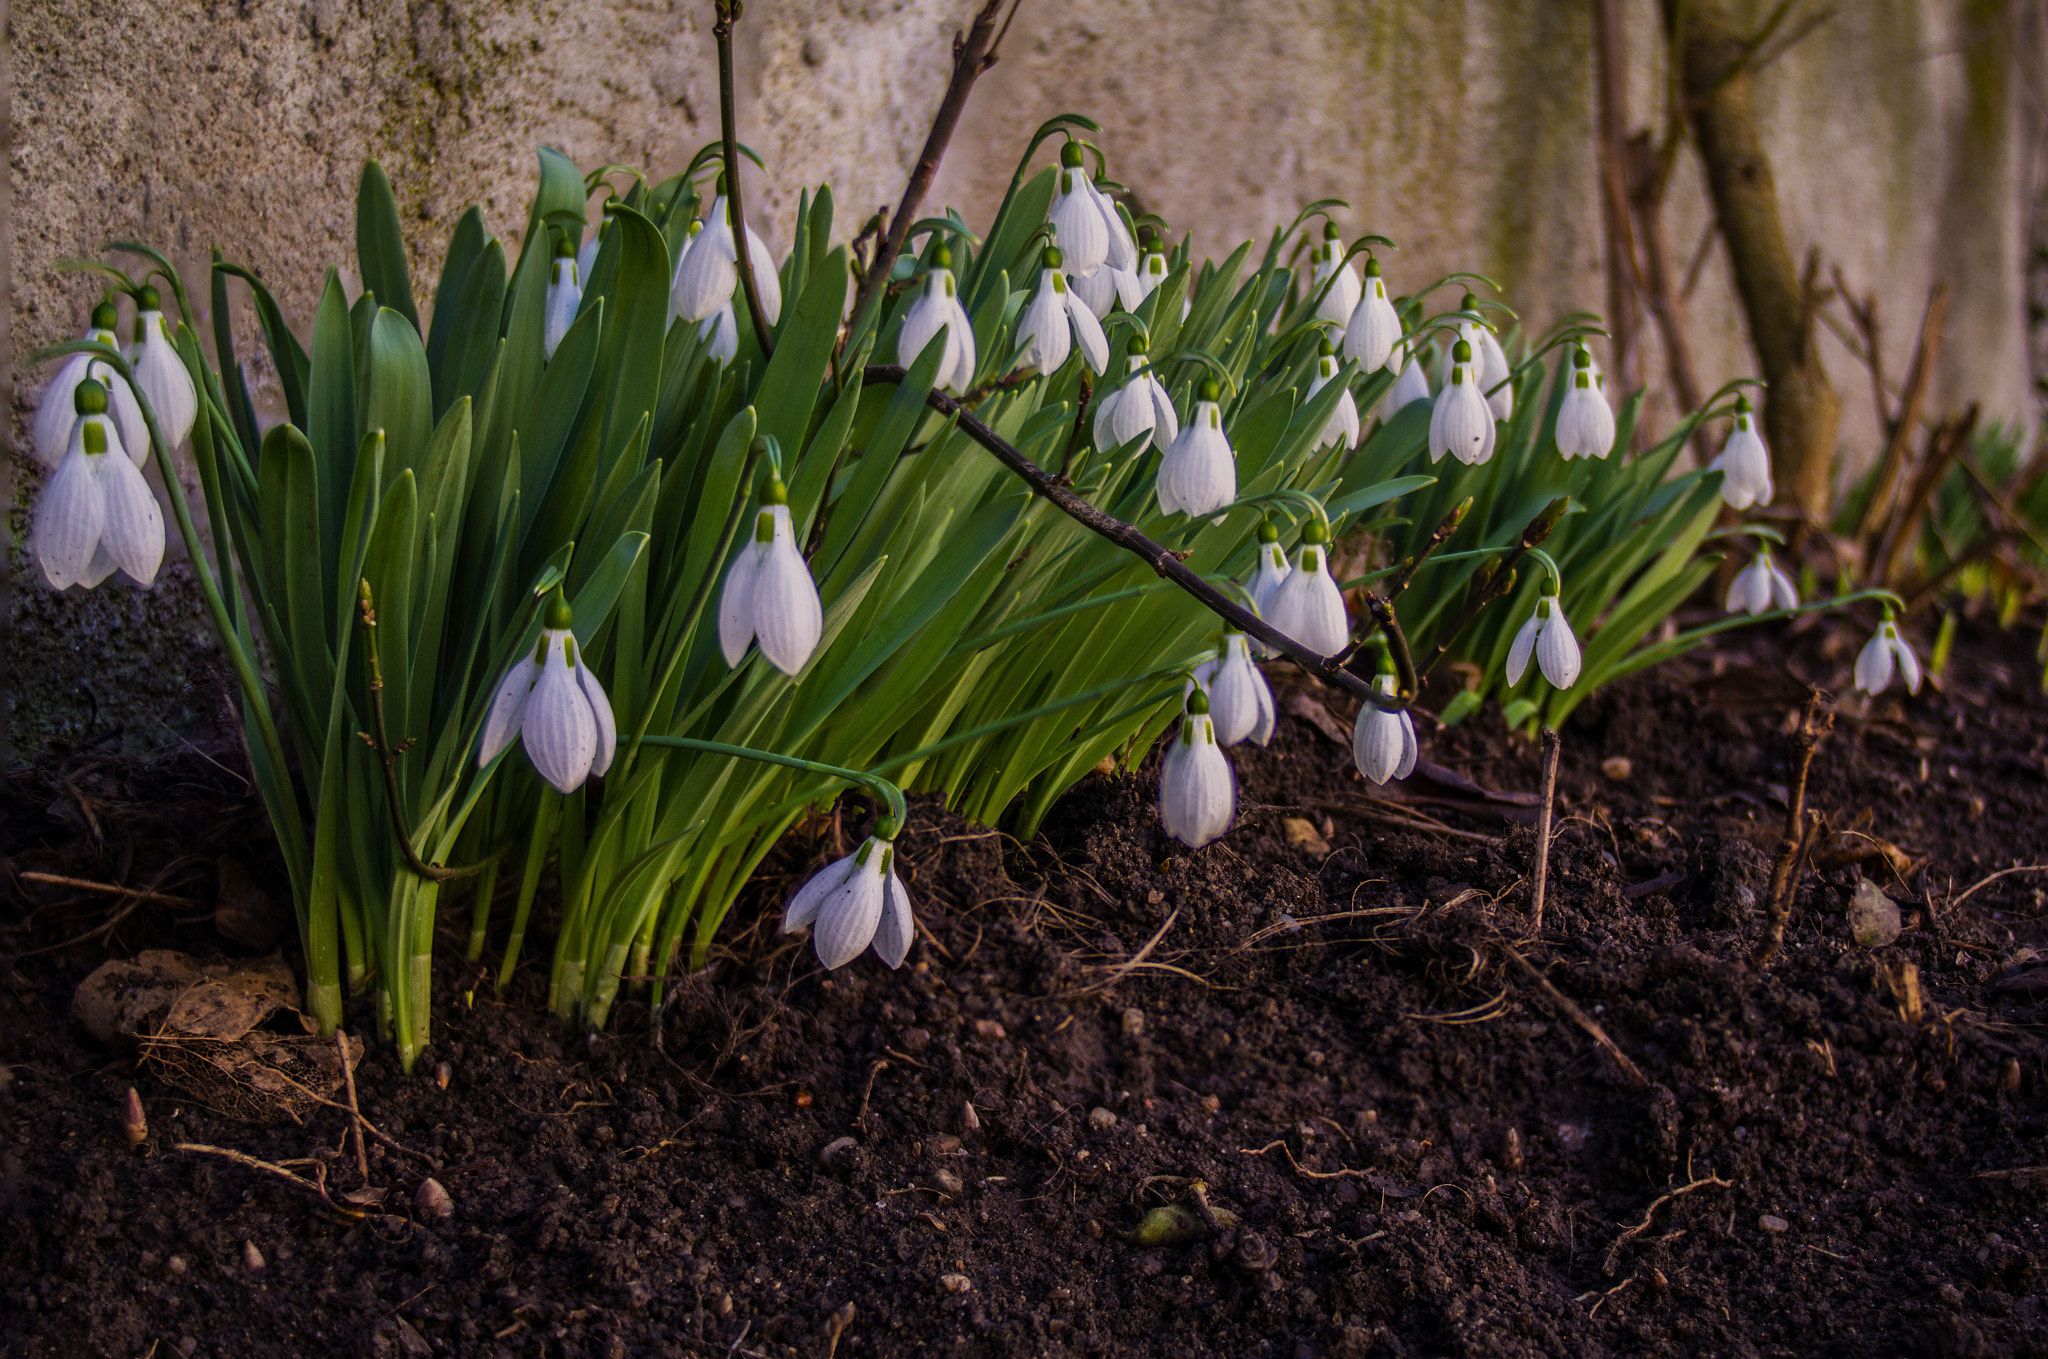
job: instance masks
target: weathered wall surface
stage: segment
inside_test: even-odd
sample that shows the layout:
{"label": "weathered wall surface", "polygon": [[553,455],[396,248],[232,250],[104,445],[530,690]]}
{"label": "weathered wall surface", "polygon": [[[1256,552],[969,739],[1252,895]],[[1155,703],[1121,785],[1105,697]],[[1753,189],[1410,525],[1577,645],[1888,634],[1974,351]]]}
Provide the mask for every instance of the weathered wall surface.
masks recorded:
{"label": "weathered wall surface", "polygon": [[[391,172],[423,281],[463,207],[477,201],[500,234],[522,227],[535,143],[557,143],[586,165],[620,160],[668,173],[717,132],[708,0],[245,0],[164,5],[135,0],[19,0],[13,9],[13,345],[16,357],[77,331],[96,288],[54,266],[115,236],[138,235],[170,251],[199,291],[212,247],[259,268],[294,318],[308,317],[326,267],[352,260],[352,194],[361,159],[377,155]],[[1530,322],[1603,305],[1589,6],[1565,0],[1025,0],[998,65],[982,82],[933,196],[986,221],[1031,129],[1053,112],[1083,111],[1102,121],[1113,170],[1152,209],[1216,254],[1324,195],[1347,199],[1346,231],[1380,230],[1403,245],[1387,267],[1397,288],[1461,267],[1489,272]],[[1757,80],[1793,249],[1817,245],[1854,285],[1881,298],[1889,372],[1899,374],[1929,287],[1944,280],[1955,290],[1936,400],[1982,399],[1990,412],[2032,423],[2024,263],[2039,206],[2044,52],[2041,0],[1862,0],[1835,13]],[[801,186],[831,181],[847,228],[896,197],[948,74],[950,34],[965,23],[973,0],[755,0],[739,30],[741,134],[770,164],[754,192],[766,234],[779,245]],[[17,568],[9,704],[19,753],[50,732],[121,720],[145,743],[194,716],[184,672],[204,630],[181,562],[144,598],[122,585],[52,596],[26,559]],[[1720,249],[1711,248],[1691,298],[1691,330],[1708,386],[1751,368]],[[1633,123],[1655,121],[1663,55],[1654,0],[1627,0]],[[1846,405],[1845,452],[1865,455],[1875,436],[1863,367],[1831,339],[1824,351]],[[1669,209],[1674,248],[1689,260],[1709,218],[1694,165],[1685,161]],[[17,465],[16,541],[36,474]],[[43,375],[21,373],[16,413],[31,409]],[[1664,360],[1649,342],[1644,371],[1661,386]]]}

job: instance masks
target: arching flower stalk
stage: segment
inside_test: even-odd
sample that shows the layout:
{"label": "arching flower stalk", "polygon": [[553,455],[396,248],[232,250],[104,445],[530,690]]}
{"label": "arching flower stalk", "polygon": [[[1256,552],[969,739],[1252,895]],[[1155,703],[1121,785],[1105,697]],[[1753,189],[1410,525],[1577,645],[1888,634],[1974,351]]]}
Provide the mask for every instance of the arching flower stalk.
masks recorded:
{"label": "arching flower stalk", "polygon": [[1756,615],[1777,609],[1792,609],[1798,606],[1797,588],[1791,578],[1775,565],[1768,545],[1760,542],[1755,558],[1734,580],[1725,601],[1728,613]]}
{"label": "arching flower stalk", "polygon": [[1611,450],[1616,434],[1614,417],[1598,384],[1590,353],[1583,345],[1576,350],[1570,384],[1560,404],[1556,427],[1556,442],[1560,454],[1567,460],[1580,456],[1606,458]]}
{"label": "arching flower stalk", "polygon": [[1722,451],[1709,466],[1711,470],[1720,470],[1724,475],[1722,494],[1724,501],[1734,509],[1745,510],[1754,505],[1769,504],[1774,495],[1769,454],[1763,441],[1755,429],[1753,409],[1746,395],[1738,395],[1735,405],[1734,426]]}
{"label": "arching flower stalk", "polygon": [[814,652],[822,634],[822,610],[819,592],[796,542],[785,487],[778,473],[770,472],[765,480],[753,538],[735,557],[722,592],[719,609],[719,634],[722,653],[729,666],[737,666],[755,642],[770,662],[786,675],[797,676]]}
{"label": "arching flower stalk", "polygon": [[935,387],[963,394],[972,384],[977,365],[977,351],[972,322],[957,296],[957,284],[951,270],[951,250],[942,243],[933,250],[921,293],[906,310],[897,340],[898,363],[908,369],[943,329],[945,350],[934,378]]}
{"label": "arching flower stalk", "polygon": [[[88,376],[108,388],[110,410],[123,448],[139,467],[146,461],[149,451],[147,428],[131,388],[124,379],[104,362],[88,354],[73,354],[65,360],[41,395],[32,429],[32,448],[41,465],[52,470],[59,466],[70,446],[72,433],[79,418],[75,406],[75,390]],[[99,342],[117,350],[118,313],[111,297],[96,304],[83,338]]]}
{"label": "arching flower stalk", "polygon": [[[140,395],[147,399],[168,449],[174,450],[184,443],[197,417],[198,401],[195,385],[170,336],[157,289],[144,284],[135,294],[138,311],[133,334],[135,338],[127,353]],[[133,454],[133,460],[139,463],[143,457]],[[142,444],[147,447],[146,430]]]}
{"label": "arching flower stalk", "polygon": [[1446,385],[1437,398],[1430,424],[1428,442],[1432,462],[1439,462],[1447,452],[1469,466],[1483,464],[1491,458],[1497,436],[1493,414],[1482,395],[1474,371],[1471,343],[1461,338],[1451,345],[1451,364]]}
{"label": "arching flower stalk", "polygon": [[1275,728],[1276,710],[1270,686],[1252,656],[1250,638],[1233,628],[1225,630],[1220,650],[1195,668],[1186,693],[1198,687],[1208,694],[1217,743],[1226,746],[1249,740],[1262,747],[1268,744]]}
{"label": "arching flower stalk", "polygon": [[1917,695],[1923,680],[1921,668],[1912,650],[1900,634],[1891,608],[1887,607],[1879,628],[1859,654],[1854,666],[1854,685],[1861,691],[1874,696],[1883,692],[1891,685],[1895,672],[1903,676],[1909,694]]}
{"label": "arching flower stalk", "polygon": [[1048,211],[1048,221],[1054,230],[1054,243],[1062,251],[1070,278],[1084,278],[1094,274],[1107,260],[1111,248],[1108,227],[1098,200],[1099,195],[1082,166],[1084,152],[1080,143],[1069,141],[1062,148],[1058,185]]}
{"label": "arching flower stalk", "polygon": [[1357,272],[1348,259],[1335,222],[1325,219],[1324,238],[1312,251],[1312,288],[1320,288],[1329,279],[1330,285],[1318,302],[1315,312],[1316,318],[1332,323],[1334,339],[1345,339],[1351,318],[1361,302],[1362,285]]}
{"label": "arching flower stalk", "polygon": [[[712,317],[721,306],[731,302],[738,284],[737,257],[726,191],[726,178],[724,172],[718,177],[716,194],[702,229],[689,244],[677,268],[671,289],[671,309],[683,319],[700,322]],[[749,259],[754,266],[756,288],[765,324],[774,325],[779,321],[782,300],[778,274],[772,263],[773,257],[766,244],[748,225]]]}
{"label": "arching flower stalk", "polygon": [[1212,378],[1201,383],[1194,412],[1164,452],[1154,489],[1162,514],[1184,513],[1196,517],[1209,515],[1229,505],[1237,497],[1236,457],[1223,427],[1219,402],[1221,386]]}
{"label": "arching flower stalk", "polygon": [[[1399,374],[1403,374],[1406,349],[1399,344],[1402,328],[1398,313],[1388,297],[1378,260],[1368,255],[1359,298],[1345,323],[1342,335],[1344,356],[1358,362],[1362,372],[1369,374],[1384,367]],[[1427,395],[1425,378],[1423,395]]]}
{"label": "arching flower stalk", "polygon": [[894,868],[894,841],[899,829],[893,818],[885,816],[870,837],[852,854],[833,862],[811,878],[788,902],[781,927],[783,934],[811,927],[814,952],[828,971],[844,967],[871,946],[879,959],[893,971],[903,963],[917,928],[908,894]]}
{"label": "arching flower stalk", "polygon": [[543,334],[544,356],[550,360],[577,318],[583,292],[578,264],[566,234],[555,233],[550,280],[545,297]]}
{"label": "arching flower stalk", "polygon": [[1261,613],[1274,628],[1316,653],[1327,657],[1341,652],[1349,642],[1350,628],[1340,588],[1327,567],[1328,526],[1318,518],[1309,521],[1291,571],[1272,593],[1269,607]]}
{"label": "arching flower stalk", "polygon": [[66,452],[40,491],[31,527],[38,562],[52,588],[63,589],[75,583],[95,588],[118,568],[143,587],[151,586],[164,552],[164,531],[161,511],[139,469],[123,448],[109,409],[108,389],[90,376],[73,387],[74,422]]}
{"label": "arching flower stalk", "polygon": [[[1368,702],[1362,704],[1353,731],[1353,760],[1360,773],[1374,784],[1383,785],[1391,779],[1406,779],[1413,771],[1419,754],[1411,716],[1406,710],[1388,711]],[[1397,693],[1396,676],[1383,672],[1375,680],[1376,691],[1390,696]]]}
{"label": "arching flower stalk", "polygon": [[[1357,448],[1360,437],[1360,421],[1355,400],[1347,384],[1317,439],[1317,447],[1325,447],[1336,442],[1348,450]],[[1319,342],[1316,374],[1308,387],[1305,400],[1312,400],[1322,388],[1337,379],[1340,368],[1334,345],[1327,337]]]}
{"label": "arching flower stalk", "polygon": [[486,766],[520,737],[536,772],[560,793],[574,792],[592,775],[603,776],[612,762],[617,740],[613,713],[603,687],[583,662],[573,631],[573,612],[559,590],[549,606],[541,636],[532,655],[513,663],[494,696],[478,751],[478,767]]}
{"label": "arching flower stalk", "polygon": [[1077,346],[1090,370],[1099,375],[1105,371],[1109,359],[1108,342],[1094,312],[1076,295],[1061,271],[1062,253],[1054,246],[1043,250],[1038,285],[1020,318],[1017,331],[1017,364],[1051,374],[1061,368]]}
{"label": "arching flower stalk", "polygon": [[1115,390],[1098,398],[1093,425],[1094,442],[1099,450],[1108,452],[1147,434],[1150,438],[1140,449],[1170,447],[1179,432],[1179,420],[1165,387],[1148,368],[1148,342],[1141,333],[1130,340],[1126,381]]}
{"label": "arching flower stalk", "polygon": [[1185,696],[1181,725],[1162,761],[1159,796],[1160,821],[1166,833],[1192,848],[1200,848],[1226,834],[1234,820],[1237,790],[1233,768],[1218,744],[1208,694],[1197,684]]}

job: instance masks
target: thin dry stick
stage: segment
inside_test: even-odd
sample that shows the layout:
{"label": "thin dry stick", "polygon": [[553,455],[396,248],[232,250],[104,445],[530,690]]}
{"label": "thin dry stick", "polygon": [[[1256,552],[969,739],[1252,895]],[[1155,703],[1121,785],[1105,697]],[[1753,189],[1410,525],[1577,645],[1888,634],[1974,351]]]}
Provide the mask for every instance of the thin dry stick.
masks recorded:
{"label": "thin dry stick", "polygon": [[18,875],[22,880],[120,896],[129,896],[141,901],[197,909],[206,909],[208,904],[191,898],[149,890],[37,871],[24,871]]}
{"label": "thin dry stick", "polygon": [[1802,862],[1817,836],[1819,816],[1808,819],[1805,813],[1805,795],[1811,763],[1818,745],[1832,725],[1833,715],[1823,710],[1821,693],[1817,689],[1810,691],[1807,705],[1794,735],[1795,775],[1787,802],[1787,812],[1769,890],[1766,934],[1749,960],[1750,970],[1761,972],[1781,949]]}
{"label": "thin dry stick", "polygon": [[218,1156],[275,1177],[314,1194],[331,1210],[343,1216],[360,1219],[366,1215],[362,1211],[337,1204],[327,1193],[323,1183],[307,1180],[282,1167],[234,1150],[204,1144],[175,1143],[173,1150]]}
{"label": "thin dry stick", "polygon": [[1175,908],[1154,935],[1128,960],[1119,966],[1111,975],[1100,982],[1084,988],[1081,994],[1109,989],[1144,962],[1149,955],[1177,920],[1178,908]]}
{"label": "thin dry stick", "polygon": [[360,1114],[357,1093],[345,1037],[342,1032],[337,1031],[335,1038],[337,1053],[343,1073],[358,1168],[364,1187],[370,1186],[370,1176],[363,1136],[364,1120]]}
{"label": "thin dry stick", "polygon": [[757,341],[765,358],[773,357],[773,338],[760,301],[752,263],[742,201],[741,173],[737,150],[732,28],[742,9],[741,0],[716,0],[713,32],[719,64],[722,149],[728,216],[731,229],[737,270]]}
{"label": "thin dry stick", "polygon": [[1633,1062],[1606,1033],[1603,1028],[1572,1000],[1566,996],[1539,970],[1514,948],[1508,947],[1505,952],[1527,977],[1536,983],[1559,1009],[1611,1056],[1631,1083],[1639,1087],[1647,1086],[1648,1080]]}
{"label": "thin dry stick", "polygon": [[1984,878],[1950,901],[1947,909],[1952,910],[1980,890],[1998,880],[2013,874],[2048,871],[2048,864],[2038,864],[2013,867],[1998,871]]}
{"label": "thin dry stick", "polygon": [[887,1059],[877,1059],[872,1062],[869,1075],[854,1123],[855,1128],[863,1134],[866,1134],[866,1119],[873,1088],[880,1073],[888,1067],[889,1063]]}
{"label": "thin dry stick", "polygon": [[1607,1254],[1603,1268],[1605,1273],[1612,1274],[1620,1251],[1631,1240],[1647,1231],[1658,1208],[1667,1203],[1705,1188],[1716,1187],[1729,1188],[1733,1182],[1711,1175],[1693,1181],[1659,1197],[1650,1204],[1642,1221],[1619,1236]]}
{"label": "thin dry stick", "polygon": [[1545,728],[1542,733],[1544,754],[1541,787],[1541,801],[1534,862],[1531,909],[1531,932],[1540,934],[1543,924],[1546,900],[1548,864],[1554,812],[1556,780],[1561,748],[1561,736],[1555,729]]}

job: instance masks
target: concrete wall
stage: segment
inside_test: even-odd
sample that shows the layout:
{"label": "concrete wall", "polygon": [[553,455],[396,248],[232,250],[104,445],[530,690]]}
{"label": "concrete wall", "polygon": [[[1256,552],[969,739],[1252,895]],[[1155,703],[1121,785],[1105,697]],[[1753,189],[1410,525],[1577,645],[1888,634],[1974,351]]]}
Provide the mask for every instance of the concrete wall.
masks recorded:
{"label": "concrete wall", "polygon": [[[377,155],[391,172],[423,283],[464,206],[479,201],[493,230],[514,235],[523,223],[535,143],[555,142],[586,165],[613,159],[671,172],[718,131],[708,1],[656,0],[15,0],[11,160],[14,356],[76,332],[96,288],[55,263],[132,234],[170,250],[200,293],[212,247],[259,268],[297,322],[307,319],[326,267],[352,261],[352,189],[363,157]],[[1031,129],[1053,112],[1082,111],[1101,120],[1114,174],[1215,254],[1290,217],[1306,199],[1344,197],[1346,231],[1380,230],[1403,245],[1387,266],[1397,289],[1460,267],[1491,273],[1531,324],[1603,304],[1588,5],[1561,0],[1025,0],[998,65],[983,79],[933,196],[985,222]],[[1861,0],[1844,6],[1757,80],[1794,251],[1816,244],[1856,287],[1879,295],[1889,372],[1899,374],[1929,288],[1940,279],[1956,290],[1935,400],[1982,399],[1992,412],[2032,424],[2025,254],[2042,239],[2043,0]],[[755,0],[739,29],[741,134],[770,164],[753,192],[768,238],[781,244],[801,186],[830,181],[846,228],[896,197],[949,71],[949,35],[966,22],[972,0]],[[124,585],[54,597],[25,560],[16,571],[9,707],[19,754],[49,733],[122,721],[133,743],[161,745],[213,702],[186,683],[186,660],[206,649],[182,562],[144,599]],[[1709,387],[1752,367],[1719,247],[1708,251],[1690,302],[1693,340]],[[1654,121],[1663,70],[1654,0],[1626,0],[1633,122]],[[1866,459],[1876,430],[1864,369],[1829,339],[1823,351],[1846,402],[1845,453]],[[1669,210],[1674,249],[1689,259],[1708,219],[1698,173],[1686,159]],[[43,374],[19,373],[16,414],[32,409]],[[36,476],[17,465],[16,536]],[[1663,360],[1650,343],[1644,370],[1662,386]]]}

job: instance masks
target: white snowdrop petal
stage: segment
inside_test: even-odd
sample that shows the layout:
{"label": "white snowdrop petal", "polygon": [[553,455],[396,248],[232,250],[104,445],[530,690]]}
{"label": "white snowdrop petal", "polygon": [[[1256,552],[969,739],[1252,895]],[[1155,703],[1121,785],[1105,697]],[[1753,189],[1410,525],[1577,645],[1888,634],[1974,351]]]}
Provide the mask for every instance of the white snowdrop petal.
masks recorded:
{"label": "white snowdrop petal", "polygon": [[749,261],[755,281],[757,295],[766,324],[773,326],[779,323],[783,299],[777,266],[774,258],[766,243],[749,225],[746,229],[749,248]]}
{"label": "white snowdrop petal", "polygon": [[1493,331],[1486,327],[1477,327],[1479,335],[1476,353],[1479,360],[1478,387],[1496,420],[1505,421],[1512,417],[1514,401],[1511,372],[1504,353]]}
{"label": "white snowdrop petal", "polygon": [[1459,380],[1447,384],[1437,399],[1429,430],[1429,449],[1432,461],[1439,461],[1447,453],[1470,466],[1485,462],[1491,451],[1493,420],[1491,412],[1472,380],[1469,368],[1462,365],[1453,370]]}
{"label": "white snowdrop petal", "polygon": [[1103,263],[1106,270],[1122,273],[1133,269],[1137,261],[1136,244],[1113,200],[1090,181],[1089,191],[1097,209],[1103,218],[1106,242]]}
{"label": "white snowdrop petal", "polygon": [[1071,323],[1073,341],[1080,347],[1086,365],[1098,376],[1105,372],[1109,361],[1109,347],[1105,333],[1095,314],[1078,295],[1070,291],[1067,295],[1067,310]]}
{"label": "white snowdrop petal", "polygon": [[790,530],[788,508],[780,505],[768,509],[777,519],[775,540],[769,545],[751,587],[750,605],[756,642],[772,664],[787,675],[796,676],[814,653],[822,633],[822,609],[818,591]]}
{"label": "white snowdrop petal", "polygon": [[590,706],[575,678],[564,653],[566,634],[549,632],[547,636],[547,655],[540,675],[526,701],[521,720],[522,739],[530,760],[542,778],[562,793],[572,792],[587,779],[596,750],[597,732]]}
{"label": "white snowdrop petal", "polygon": [[479,748],[477,762],[480,768],[487,765],[512,743],[519,733],[521,715],[528,696],[540,673],[540,668],[530,654],[515,662],[508,670],[493,698]]}
{"label": "white snowdrop petal", "polygon": [[166,333],[163,318],[159,312],[144,312],[142,316],[145,337],[141,349],[132,364],[141,393],[148,401],[168,448],[175,449],[184,442],[196,420],[198,403],[191,376]]}
{"label": "white snowdrop petal", "polygon": [[1383,401],[1380,413],[1381,420],[1387,420],[1413,402],[1430,400],[1431,393],[1426,369],[1419,356],[1410,356],[1402,368],[1394,386]]}
{"label": "white snowdrop petal", "polygon": [[1048,213],[1048,220],[1054,228],[1054,244],[1062,252],[1064,268],[1074,277],[1086,277],[1095,273],[1104,263],[1109,249],[1107,227],[1093,199],[1093,185],[1079,167],[1062,167],[1058,188]]}
{"label": "white snowdrop petal", "polygon": [[574,323],[581,302],[582,290],[574,275],[573,265],[568,260],[558,260],[554,267],[554,277],[547,290],[545,299],[543,336],[544,356],[550,359]]}
{"label": "white snowdrop petal", "polygon": [[892,870],[885,877],[883,905],[873,942],[873,948],[878,958],[892,970],[901,967],[915,934],[914,915],[907,892],[896,873]]}
{"label": "white snowdrop petal", "polygon": [[1532,614],[1518,631],[1512,644],[1505,668],[1505,676],[1510,687],[1518,684],[1522,678],[1534,653],[1543,620],[1536,614]]}
{"label": "white snowdrop petal", "polygon": [[1163,829],[1192,848],[1199,848],[1226,833],[1234,816],[1236,796],[1234,772],[1215,740],[1212,719],[1204,715],[1183,715],[1183,731],[1177,734],[1161,766],[1160,811]]}
{"label": "white snowdrop petal", "polygon": [[1342,351],[1345,357],[1356,360],[1363,372],[1370,373],[1385,366],[1400,335],[1399,315],[1385,296],[1383,281],[1374,277],[1364,285],[1361,296],[1346,323]]}
{"label": "white snowdrop petal", "polygon": [[591,766],[591,774],[603,776],[611,765],[617,743],[617,734],[614,714],[607,695],[594,673],[583,664],[580,648],[575,673],[582,692],[590,707],[596,735],[596,747]]}
{"label": "white snowdrop petal", "polygon": [[86,571],[79,579],[78,583],[89,589],[95,588],[113,574],[118,567],[102,542],[96,549]]}
{"label": "white snowdrop petal", "polygon": [[1163,384],[1149,373],[1142,378],[1152,409],[1153,448],[1164,449],[1178,436],[1180,426],[1177,413]]}
{"label": "white snowdrop petal", "polygon": [[1916,656],[1894,627],[1886,626],[1884,633],[1890,645],[1890,651],[1895,656],[1899,672],[1904,679],[1909,694],[1917,695],[1921,687],[1923,676]]}
{"label": "white snowdrop petal", "polygon": [[1325,567],[1320,548],[1304,546],[1293,570],[1274,592],[1270,620],[1274,626],[1300,644],[1326,657],[1340,652],[1349,641],[1349,627],[1341,592]]}
{"label": "white snowdrop petal", "polygon": [[964,392],[971,387],[978,366],[977,343],[971,320],[957,299],[950,299],[951,322],[949,328],[954,347],[951,388],[957,392]]}
{"label": "white snowdrop petal", "polygon": [[1797,587],[1793,580],[1773,563],[1769,571],[1769,591],[1771,602],[1776,608],[1789,610],[1797,608],[1799,603]]}
{"label": "white snowdrop petal", "polygon": [[913,301],[907,310],[898,333],[897,362],[906,369],[912,366],[952,318],[944,296],[934,296],[928,280],[926,291]]}
{"label": "white snowdrop petal", "polygon": [[1354,763],[1360,774],[1374,784],[1383,785],[1392,777],[1401,760],[1403,752],[1398,715],[1384,712],[1369,702],[1362,706],[1353,730],[1353,747]]}
{"label": "white snowdrop petal", "polygon": [[40,490],[32,523],[32,534],[39,562],[49,583],[58,590],[86,580],[99,547],[105,520],[105,503],[99,475],[81,441],[74,436],[70,450]]}
{"label": "white snowdrop petal", "polygon": [[787,904],[780,930],[785,934],[811,925],[825,900],[845,884],[855,867],[856,855],[847,855],[827,865],[802,886]]}
{"label": "white snowdrop petal", "polygon": [[1419,752],[1411,714],[1404,712],[1399,715],[1403,748],[1402,757],[1394,772],[1394,778],[1405,779],[1413,773],[1417,762]]}
{"label": "white snowdrop petal", "polygon": [[1253,661],[1242,634],[1231,634],[1226,641],[1226,654],[1216,663],[1208,688],[1212,720],[1218,744],[1231,745],[1253,736],[1261,725],[1262,709],[1270,711],[1271,699],[1266,680]]}
{"label": "white snowdrop petal", "polygon": [[729,300],[711,317],[698,324],[699,341],[707,342],[707,352],[713,362],[722,365],[730,362],[737,354],[738,340],[737,313]]}
{"label": "white snowdrop petal", "polygon": [[721,594],[719,613],[719,631],[721,650],[728,666],[738,666],[754,639],[753,587],[765,555],[767,544],[750,540],[734,558]]}
{"label": "white snowdrop petal", "polygon": [[1356,449],[1360,436],[1360,422],[1354,396],[1348,388],[1339,397],[1337,405],[1323,431],[1321,441],[1325,445],[1339,441],[1347,449]]}
{"label": "white snowdrop petal", "polygon": [[105,517],[100,544],[117,566],[140,586],[152,585],[166,547],[161,509],[140,470],[116,447],[100,457],[98,470],[102,491]]}
{"label": "white snowdrop petal", "polygon": [[1860,652],[1854,667],[1854,682],[1856,687],[1871,695],[1879,694],[1890,685],[1894,669],[1894,655],[1881,627]]}
{"label": "white snowdrop petal", "polygon": [[1069,293],[1089,310],[1090,314],[1098,318],[1108,315],[1119,298],[1114,272],[1106,269],[1099,269],[1092,274],[1067,277]]}
{"label": "white snowdrop petal", "polygon": [[1149,291],[1140,281],[1135,269],[1109,271],[1113,280],[1117,299],[1127,311],[1135,312]]}
{"label": "white snowdrop petal", "polygon": [[835,970],[854,960],[874,939],[882,912],[886,888],[880,862],[887,848],[881,842],[871,839],[863,847],[864,862],[857,862],[842,885],[824,900],[816,915],[813,930],[813,948],[827,970]]}
{"label": "white snowdrop petal", "polygon": [[680,318],[694,322],[704,321],[731,299],[737,280],[736,260],[724,196],[715,198],[703,229],[690,244],[678,267],[671,294],[672,309]]}
{"label": "white snowdrop petal", "polygon": [[1541,625],[1535,648],[1537,664],[1546,680],[1555,688],[1567,689],[1573,686],[1581,671],[1582,659],[1581,650],[1557,598],[1551,597],[1550,617]]}
{"label": "white snowdrop petal", "polygon": [[1041,270],[1038,286],[1020,318],[1017,330],[1018,364],[1048,373],[1054,372],[1064,364],[1072,348],[1072,329],[1068,317],[1068,306],[1065,296],[1055,290],[1052,270]]}
{"label": "white snowdrop petal", "polygon": [[78,418],[75,407],[75,392],[78,385],[87,375],[93,361],[88,354],[71,355],[59,368],[42,393],[32,425],[31,448],[44,467],[53,470],[61,464],[68,450],[72,429]]}

